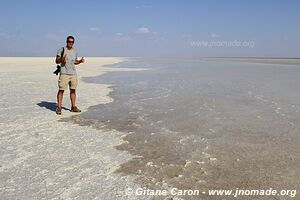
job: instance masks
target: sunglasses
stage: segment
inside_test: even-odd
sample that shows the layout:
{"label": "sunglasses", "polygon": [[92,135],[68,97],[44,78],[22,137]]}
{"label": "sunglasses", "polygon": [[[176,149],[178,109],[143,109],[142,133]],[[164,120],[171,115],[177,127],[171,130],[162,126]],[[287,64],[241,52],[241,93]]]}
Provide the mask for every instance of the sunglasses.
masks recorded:
{"label": "sunglasses", "polygon": [[67,43],[74,43],[74,41],[67,41]]}

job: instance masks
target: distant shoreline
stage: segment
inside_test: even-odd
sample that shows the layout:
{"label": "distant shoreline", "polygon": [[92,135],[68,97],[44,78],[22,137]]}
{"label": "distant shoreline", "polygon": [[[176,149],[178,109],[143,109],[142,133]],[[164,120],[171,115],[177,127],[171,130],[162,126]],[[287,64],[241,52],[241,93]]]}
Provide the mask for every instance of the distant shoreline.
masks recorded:
{"label": "distant shoreline", "polygon": [[[195,56],[86,56],[84,57],[95,58],[103,58],[110,57],[129,58],[143,58],[141,57],[150,58],[176,58],[193,59],[197,58],[198,59],[283,59],[287,60],[292,59],[300,60],[300,57],[260,57],[248,56],[250,57],[244,56],[241,57],[235,56]],[[56,56],[0,56],[0,58],[45,58],[54,57]]]}
{"label": "distant shoreline", "polygon": [[242,62],[251,63],[270,64],[296,65],[300,65],[300,58],[289,58],[271,57],[212,57],[208,58],[203,58],[203,60],[212,61],[225,61]]}
{"label": "distant shoreline", "polygon": [[150,57],[154,59],[156,58],[160,59],[185,60],[204,61],[215,61],[222,62],[220,61],[229,62],[243,62],[252,63],[271,64],[296,65],[300,65],[300,58],[284,57]]}
{"label": "distant shoreline", "polygon": [[[121,58],[128,58],[126,59],[135,58],[139,58],[158,59],[167,60],[169,59],[181,61],[187,60],[202,61],[206,61],[227,62],[235,62],[254,63],[266,64],[281,65],[300,65],[300,58],[294,57],[200,57],[192,56],[186,57],[182,56],[172,57],[171,56],[167,57],[163,57],[156,56],[158,57],[152,56],[146,56],[144,57],[118,57]],[[1,57],[0,55],[0,58],[8,58],[6,59],[15,58],[49,58],[53,57],[54,60],[54,56],[46,57],[17,57]],[[94,57],[85,56],[87,57],[85,58],[93,58],[91,59],[98,58],[108,58],[104,56]]]}

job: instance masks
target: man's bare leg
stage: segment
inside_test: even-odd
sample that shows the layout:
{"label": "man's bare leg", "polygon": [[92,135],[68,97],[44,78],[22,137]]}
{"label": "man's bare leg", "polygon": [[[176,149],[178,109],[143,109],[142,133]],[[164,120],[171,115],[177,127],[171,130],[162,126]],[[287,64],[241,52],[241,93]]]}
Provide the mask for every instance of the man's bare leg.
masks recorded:
{"label": "man's bare leg", "polygon": [[70,98],[72,107],[74,107],[76,104],[76,90],[74,89],[70,89]]}
{"label": "man's bare leg", "polygon": [[72,106],[71,111],[72,112],[81,112],[81,110],[80,109],[76,107],[76,90],[74,89],[70,89],[70,97]]}
{"label": "man's bare leg", "polygon": [[57,108],[56,112],[57,114],[61,114],[62,104],[64,90],[59,90],[57,94]]}

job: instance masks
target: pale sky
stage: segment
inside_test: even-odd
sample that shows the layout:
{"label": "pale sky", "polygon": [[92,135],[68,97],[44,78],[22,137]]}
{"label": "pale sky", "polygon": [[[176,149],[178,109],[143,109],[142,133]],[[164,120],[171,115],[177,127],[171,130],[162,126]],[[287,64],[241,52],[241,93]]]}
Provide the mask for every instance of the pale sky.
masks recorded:
{"label": "pale sky", "polygon": [[248,0],[243,1],[233,0],[224,1],[210,0],[163,0],[147,1],[143,0],[95,1],[46,0],[42,1],[36,0],[9,0],[1,2],[0,11],[0,56],[55,56],[57,48],[65,45],[66,36],[74,35],[76,39],[75,46],[81,55],[88,56],[265,56],[300,57],[300,27],[299,23],[300,15],[300,2],[289,0]]}

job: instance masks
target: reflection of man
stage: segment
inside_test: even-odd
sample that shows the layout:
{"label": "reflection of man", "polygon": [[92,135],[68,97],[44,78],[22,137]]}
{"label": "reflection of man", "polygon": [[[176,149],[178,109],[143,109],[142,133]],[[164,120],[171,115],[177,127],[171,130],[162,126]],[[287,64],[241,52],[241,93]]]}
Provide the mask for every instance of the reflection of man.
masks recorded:
{"label": "reflection of man", "polygon": [[66,47],[63,47],[57,50],[56,61],[57,64],[61,64],[61,69],[58,81],[59,90],[57,94],[57,108],[56,112],[59,116],[60,115],[62,111],[62,103],[63,95],[64,91],[68,89],[68,85],[70,89],[71,108],[71,112],[81,112],[81,110],[80,109],[76,107],[75,102],[76,104],[76,89],[78,80],[77,79],[77,75],[75,67],[75,65],[77,65],[85,62],[85,60],[83,56],[80,60],[76,59],[78,54],[75,48],[73,48],[73,43],[74,45],[75,40],[73,36],[68,36],[66,41],[67,43]]}

